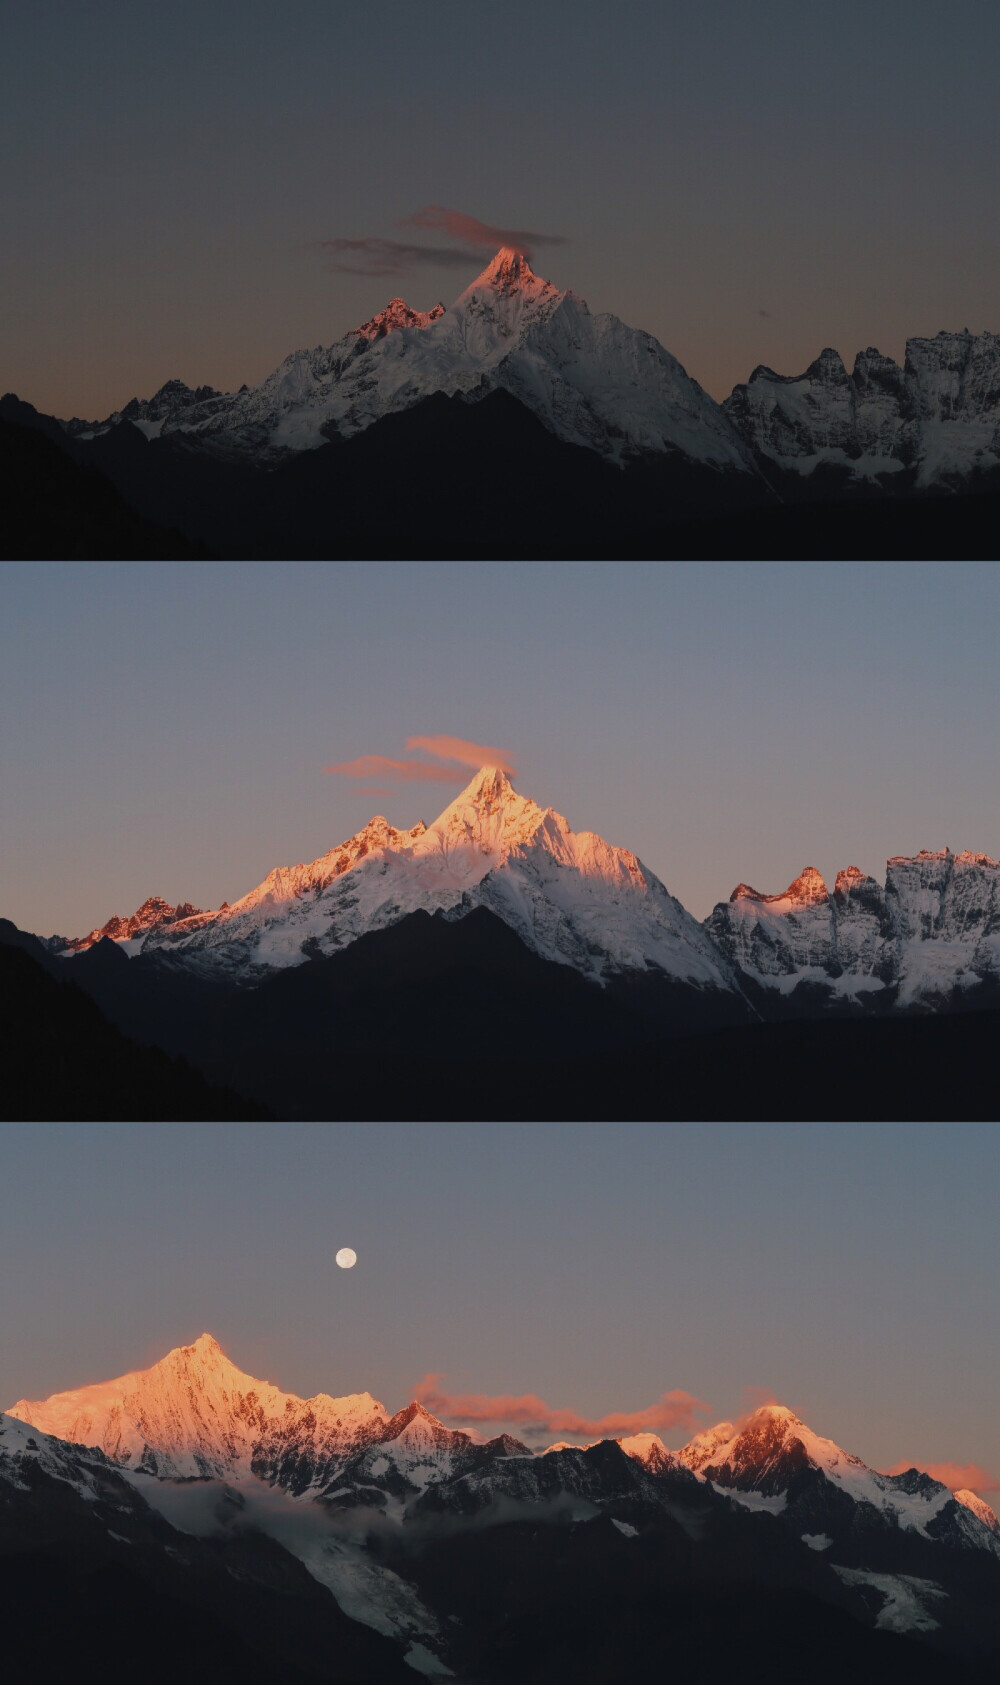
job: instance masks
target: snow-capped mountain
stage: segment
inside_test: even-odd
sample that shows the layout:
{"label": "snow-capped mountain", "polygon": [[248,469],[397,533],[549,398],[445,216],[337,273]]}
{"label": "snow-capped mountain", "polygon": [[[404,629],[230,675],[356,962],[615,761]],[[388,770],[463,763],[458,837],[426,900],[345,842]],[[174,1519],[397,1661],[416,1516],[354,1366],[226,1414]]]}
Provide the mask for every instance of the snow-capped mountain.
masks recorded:
{"label": "snow-capped mountain", "polygon": [[332,345],[294,352],[259,385],[230,395],[171,381],[150,400],[136,399],[102,423],[87,427],[82,437],[126,419],[157,438],[175,436],[220,455],[270,463],[337,438],[346,438],[437,393],[476,401],[499,389],[510,393],[559,438],[618,461],[648,453],[672,453],[716,470],[756,479],[753,456],[726,415],[653,336],[627,326],[612,314],[592,314],[582,299],[535,275],[524,255],[504,247],[450,307],[417,312],[399,298]]}
{"label": "snow-capped mountain", "polygon": [[168,1477],[253,1475],[300,1489],[319,1483],[346,1458],[380,1436],[390,1424],[386,1410],[367,1393],[336,1398],[321,1394],[306,1401],[243,1373],[230,1362],[212,1336],[204,1333],[192,1344],[174,1349],[151,1368],[33,1402],[22,1398],[9,1409],[12,1416],[60,1439],[98,1447],[112,1463]]}
{"label": "snow-capped mountain", "polygon": [[671,981],[708,1005],[728,1002],[733,1020],[831,1006],[850,1012],[961,1009],[1000,989],[1000,864],[985,853],[943,850],[889,858],[884,886],[854,865],[838,872],[832,892],[816,869],[808,866],[781,894],[765,894],[743,882],[700,925],[636,856],[590,832],[573,833],[564,817],[518,794],[502,769],[485,766],[434,822],[399,830],[381,816],[313,862],[274,869],[251,891],[211,912],[150,897],[128,920],[117,916],[82,938],[48,938],[47,948],[68,960],[107,937],[128,955],[158,958],[177,970],[251,986],[285,969],[342,951],[363,935],[391,928],[418,911],[457,921],[479,907],[498,917],[535,956],[565,965],[595,983],[639,975]]}
{"label": "snow-capped mountain", "polygon": [[[483,1610],[463,1603],[453,1562],[440,1585],[426,1563],[436,1546],[475,1552],[486,1531],[510,1526],[522,1576],[530,1542],[558,1526],[557,1562],[582,1527],[602,1575],[624,1547],[664,1591],[676,1571],[685,1584],[692,1550],[703,1553],[708,1572],[787,1585],[847,1612],[863,1626],[923,1636],[946,1648],[997,1645],[994,1593],[1000,1588],[1000,1526],[990,1506],[974,1493],[954,1493],[918,1470],[885,1476],[813,1431],[785,1406],[766,1405],[741,1424],[718,1423],[675,1453],[651,1432],[535,1453],[507,1434],[485,1442],[442,1424],[415,1401],[392,1417],[367,1393],[302,1400],[235,1368],[208,1334],[146,1370],[32,1403],[21,1401],[0,1419],[0,1522],[14,1499],[22,1531],[54,1484],[91,1521],[91,1540],[165,1549],[193,1572],[203,1537],[230,1553],[245,1535],[291,1555],[349,1616],[392,1641],[416,1672],[447,1677],[464,1643],[479,1631]],[[493,1546],[483,1546],[480,1587],[494,1583]]]}
{"label": "snow-capped mountain", "polygon": [[145,939],[142,950],[207,972],[252,982],[269,971],[340,950],[366,932],[382,929],[421,909],[459,918],[476,907],[486,907],[514,930],[529,949],[547,959],[561,962],[598,981],[616,972],[656,970],[695,989],[737,993],[733,972],[702,929],[636,856],[590,832],[573,833],[564,817],[518,794],[503,770],[485,766],[433,823],[399,831],[378,815],[363,830],[310,864],[274,869],[258,887],[221,910],[154,927]]}
{"label": "snow-capped mountain", "polygon": [[794,1524],[823,1521],[832,1533],[825,1545],[817,1543],[822,1531],[809,1535],[814,1549],[827,1549],[842,1530],[852,1531],[871,1522],[873,1511],[888,1525],[957,1547],[984,1549],[1000,1558],[1000,1527],[990,1506],[973,1494],[957,1493],[915,1468],[894,1476],[876,1471],[831,1440],[817,1435],[787,1407],[769,1403],[756,1411],[739,1427],[725,1421],[698,1435],[676,1454],[681,1464],[706,1481],[752,1507],[765,1507]]}
{"label": "snow-capped mountain", "polygon": [[[118,1467],[101,1450],[46,1435],[13,1416],[0,1413],[0,1545],[8,1607],[17,1606],[20,1650],[29,1644],[32,1673],[41,1680],[140,1669],[144,1681],[164,1685],[191,1671],[208,1671],[219,1685],[235,1685],[254,1677],[395,1685],[436,1670],[431,1652],[410,1637],[432,1638],[438,1623],[411,1589],[323,1528],[322,1518],[287,1498],[279,1509],[259,1482],[159,1479]],[[5,1653],[14,1654],[9,1621]]]}
{"label": "snow-capped mountain", "polygon": [[809,867],[780,895],[764,895],[742,882],[705,922],[705,928],[742,977],[776,996],[789,996],[801,983],[822,988],[832,998],[868,1006],[930,1007],[962,1003],[977,988],[1000,985],[1000,863],[983,854],[945,850],[889,858],[884,887],[854,865],[838,873],[832,895],[818,872]]}
{"label": "snow-capped mountain", "polygon": [[149,897],[130,917],[114,915],[101,927],[92,929],[87,935],[72,940],[57,935],[47,939],[47,947],[54,953],[70,954],[83,951],[105,938],[125,947],[128,953],[138,952],[147,933],[153,928],[197,916],[202,911],[189,902],[172,906],[160,896]]}
{"label": "snow-capped mountain", "polygon": [[818,468],[837,469],[856,483],[882,482],[886,489],[960,488],[972,474],[991,474],[1000,467],[1000,335],[965,331],[908,340],[903,368],[873,347],[858,353],[850,376],[837,352],[827,347],[801,376],[784,376],[760,365],[745,384],[737,386],[722,406],[742,437],[765,464],[806,478]]}
{"label": "snow-capped mountain", "polygon": [[[416,1401],[391,1416],[368,1392],[335,1397],[322,1393],[306,1401],[238,1369],[208,1332],[189,1345],[175,1348],[151,1368],[34,1401],[21,1399],[6,1411],[9,1417],[60,1444],[91,1447],[105,1464],[164,1479],[255,1479],[325,1503],[375,1503],[401,1520],[404,1508],[439,1483],[465,1483],[465,1501],[473,1490],[508,1489],[511,1481],[548,1482],[563,1468],[563,1489],[573,1492],[584,1452],[594,1446],[557,1445],[537,1454],[507,1433],[487,1441],[446,1426]],[[670,1451],[656,1433],[646,1432],[610,1442],[650,1475],[707,1482],[742,1503],[778,1514],[817,1505],[816,1474],[831,1490],[824,1501],[875,1510],[886,1524],[946,1543],[985,1549],[1000,1558],[1000,1525],[991,1507],[974,1493],[957,1493],[916,1469],[885,1476],[811,1429],[786,1406],[768,1403],[739,1425],[726,1421],[702,1431],[678,1451]],[[531,1473],[496,1465],[528,1461],[535,1466]]]}

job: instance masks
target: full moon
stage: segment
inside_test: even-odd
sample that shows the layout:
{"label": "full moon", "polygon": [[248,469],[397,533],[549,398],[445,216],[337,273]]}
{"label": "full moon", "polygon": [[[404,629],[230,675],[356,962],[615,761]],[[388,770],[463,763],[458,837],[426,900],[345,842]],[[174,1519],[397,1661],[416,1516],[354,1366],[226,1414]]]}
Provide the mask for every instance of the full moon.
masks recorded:
{"label": "full moon", "polygon": [[352,1248],[344,1247],[339,1250],[336,1254],[336,1262],[339,1267],[343,1269],[348,1269],[353,1268],[357,1261],[357,1257],[356,1253]]}

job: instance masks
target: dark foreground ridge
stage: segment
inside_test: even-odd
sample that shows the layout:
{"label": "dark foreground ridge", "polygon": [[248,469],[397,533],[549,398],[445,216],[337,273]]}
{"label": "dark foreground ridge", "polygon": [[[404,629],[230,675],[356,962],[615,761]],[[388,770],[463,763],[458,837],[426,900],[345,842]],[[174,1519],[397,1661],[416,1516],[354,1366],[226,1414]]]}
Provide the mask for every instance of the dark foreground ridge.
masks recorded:
{"label": "dark foreground ridge", "polygon": [[670,453],[637,460],[622,470],[587,449],[558,440],[518,401],[501,390],[475,404],[437,394],[347,440],[339,439],[268,469],[218,459],[175,438],[149,440],[127,420],[92,440],[69,437],[57,421],[9,395],[0,400],[0,462],[8,488],[2,554],[26,558],[209,556],[258,559],[501,558],[528,552],[540,558],[895,558],[994,558],[1000,495],[985,484],[977,495],[839,495],[831,482],[809,486],[720,473]]}
{"label": "dark foreground ridge", "polygon": [[[0,938],[22,943],[22,956],[0,948],[23,1035],[12,1037],[17,1109],[8,1116],[95,1116],[112,1104],[112,1115],[171,1116],[163,1075],[180,1056],[218,1088],[202,1089],[189,1069],[176,1096],[177,1116],[232,1116],[240,1103],[286,1120],[545,1120],[938,1121],[944,1116],[988,1120],[995,1116],[995,1058],[1000,1016],[992,1002],[979,1012],[866,1019],[834,1018],[762,1023],[733,1018],[733,1003],[707,998],[701,1019],[697,994],[649,974],[601,989],[569,968],[537,957],[494,914],[479,908],[458,922],[417,912],[385,930],[364,935],[340,953],[278,973],[251,990],[205,981],[151,954],[130,959],[106,939],[72,960],[61,960],[5,921]],[[127,1048],[128,1101],[113,1071],[112,1043]]]}
{"label": "dark foreground ridge", "polygon": [[[462,1685],[614,1685],[627,1680],[692,1679],[714,1685],[736,1679],[839,1685],[934,1685],[993,1677],[997,1653],[996,1593],[1000,1564],[989,1549],[950,1544],[860,1513],[815,1470],[792,1478],[787,1493],[794,1526],[773,1514],[748,1511],[684,1469],[645,1470],[612,1441],[531,1459],[516,1441],[477,1446],[474,1465],[418,1491],[397,1469],[391,1490],[408,1501],[405,1520],[387,1523],[368,1453],[331,1471],[330,1490],[285,1510],[316,1539],[326,1536],[348,1566],[387,1575],[416,1595],[424,1662],[438,1658]],[[295,1544],[252,1524],[239,1485],[220,1480],[170,1482],[202,1518],[196,1531],[181,1530],[158,1513],[152,1476],[128,1477],[99,1451],[46,1438],[9,1416],[0,1418],[0,1568],[18,1627],[30,1641],[34,1678],[76,1677],[88,1663],[158,1682],[193,1677],[231,1685],[264,1678],[288,1685],[400,1685],[419,1656],[399,1627],[385,1637],[349,1616],[295,1554]],[[885,1585],[905,1598],[910,1585],[942,1618],[918,1634],[880,1630]],[[836,1540],[836,1567],[801,1536],[804,1521],[815,1537],[821,1517]]]}
{"label": "dark foreground ridge", "polygon": [[4,1000],[5,1041],[2,1115],[9,1121],[182,1121],[262,1119],[269,1115],[264,1107],[206,1079],[181,1058],[171,1056],[155,1046],[141,1046],[121,1033],[77,984],[52,973],[55,962],[43,959],[7,920],[0,920],[0,996]]}
{"label": "dark foreground ridge", "polygon": [[111,559],[182,559],[208,556],[204,547],[136,512],[135,499],[119,490],[99,466],[67,453],[65,440],[56,426],[56,433],[0,419],[0,473],[4,486],[3,556],[8,559],[100,560]]}

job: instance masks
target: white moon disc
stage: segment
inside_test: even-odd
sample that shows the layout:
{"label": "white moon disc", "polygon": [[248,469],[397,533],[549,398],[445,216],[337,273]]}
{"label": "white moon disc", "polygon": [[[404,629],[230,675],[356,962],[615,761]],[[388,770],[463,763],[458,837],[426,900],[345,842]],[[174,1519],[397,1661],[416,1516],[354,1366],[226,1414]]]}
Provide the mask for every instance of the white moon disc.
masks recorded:
{"label": "white moon disc", "polygon": [[343,1269],[348,1269],[353,1268],[357,1261],[357,1257],[356,1253],[352,1248],[344,1247],[339,1250],[336,1254],[336,1262],[339,1267]]}

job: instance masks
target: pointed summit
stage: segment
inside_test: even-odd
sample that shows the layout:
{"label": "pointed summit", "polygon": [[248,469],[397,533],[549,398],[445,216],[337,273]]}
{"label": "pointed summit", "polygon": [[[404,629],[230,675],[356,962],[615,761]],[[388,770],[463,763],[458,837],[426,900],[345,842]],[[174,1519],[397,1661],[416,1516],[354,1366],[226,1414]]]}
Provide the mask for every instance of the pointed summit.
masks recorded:
{"label": "pointed summit", "polygon": [[189,1349],[195,1351],[208,1354],[220,1353],[222,1349],[213,1335],[206,1331],[200,1335]]}
{"label": "pointed summit", "polygon": [[484,766],[430,827],[431,832],[448,839],[448,847],[460,839],[476,847],[484,854],[500,854],[513,845],[528,842],[545,820],[545,813],[532,799],[522,797],[514,788],[505,769],[498,766]]}
{"label": "pointed summit", "polygon": [[483,765],[457,799],[463,801],[469,800],[487,804],[498,802],[510,798],[521,801],[511,782],[507,769],[497,765]]}
{"label": "pointed summit", "polygon": [[546,316],[566,295],[551,282],[536,275],[526,255],[510,247],[503,247],[457,300],[453,309],[468,314],[471,307],[476,314],[484,313],[502,326],[501,339],[505,341],[520,328],[522,321],[536,321],[539,308],[546,307]]}
{"label": "pointed summit", "polygon": [[536,285],[547,285],[533,271],[526,253],[507,246],[500,248],[490,263],[481,273],[474,285],[490,284],[502,290],[509,290]]}

